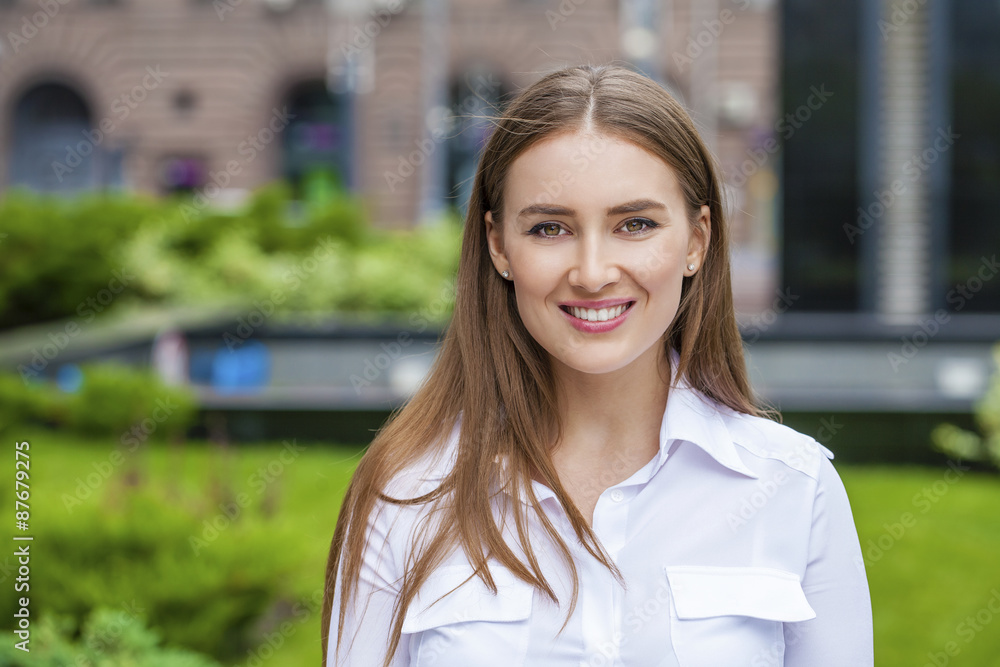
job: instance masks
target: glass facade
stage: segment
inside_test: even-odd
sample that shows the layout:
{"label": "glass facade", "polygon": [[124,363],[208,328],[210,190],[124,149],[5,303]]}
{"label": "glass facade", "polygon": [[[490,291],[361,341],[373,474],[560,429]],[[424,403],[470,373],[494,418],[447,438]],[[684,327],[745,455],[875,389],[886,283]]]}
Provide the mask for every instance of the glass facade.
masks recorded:
{"label": "glass facade", "polygon": [[1000,276],[994,258],[1000,255],[1000,106],[1000,4],[993,0],[963,0],[951,3],[950,32],[950,111],[954,134],[958,135],[952,147],[950,185],[947,200],[949,258],[946,281],[940,297],[951,312],[1000,312]]}
{"label": "glass facade", "polygon": [[855,224],[859,205],[857,196],[859,128],[858,107],[860,36],[858,22],[858,0],[847,0],[835,4],[796,0],[783,2],[782,27],[782,89],[778,137],[782,145],[783,207],[782,284],[801,297],[796,303],[796,311],[853,311],[859,308],[860,243],[852,243],[844,231],[844,224]]}
{"label": "glass facade", "polygon": [[[782,4],[782,113],[789,125],[782,135],[782,261],[784,283],[801,296],[796,311],[872,312],[879,257],[874,246],[880,243],[882,220],[864,221],[864,211],[874,204],[873,192],[888,185],[878,181],[880,151],[893,124],[878,116],[888,93],[883,62],[900,21],[911,20],[909,15],[893,16],[896,6],[874,0],[851,0],[836,4],[789,0]],[[925,148],[910,161],[924,172],[910,180],[925,189],[931,233],[926,271],[930,278],[928,304],[955,313],[1000,312],[1000,270],[994,258],[1000,249],[1000,77],[1000,4],[992,0],[964,0],[928,5],[924,43],[926,66],[917,72],[927,84]],[[798,128],[793,123],[812,91],[824,85],[833,95]],[[874,233],[845,234],[845,225],[857,230],[875,224]]]}

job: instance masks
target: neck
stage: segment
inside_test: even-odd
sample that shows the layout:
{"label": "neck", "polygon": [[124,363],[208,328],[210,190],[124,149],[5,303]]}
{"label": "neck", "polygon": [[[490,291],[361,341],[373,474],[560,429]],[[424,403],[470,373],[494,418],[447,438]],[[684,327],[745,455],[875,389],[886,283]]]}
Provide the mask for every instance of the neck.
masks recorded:
{"label": "neck", "polygon": [[605,374],[592,374],[581,372],[554,361],[555,386],[560,415],[564,428],[554,456],[578,456],[604,458],[621,455],[623,448],[637,455],[654,454],[658,447],[659,431],[667,399],[668,385],[665,380],[670,377],[668,362],[661,346],[656,345],[624,368]]}

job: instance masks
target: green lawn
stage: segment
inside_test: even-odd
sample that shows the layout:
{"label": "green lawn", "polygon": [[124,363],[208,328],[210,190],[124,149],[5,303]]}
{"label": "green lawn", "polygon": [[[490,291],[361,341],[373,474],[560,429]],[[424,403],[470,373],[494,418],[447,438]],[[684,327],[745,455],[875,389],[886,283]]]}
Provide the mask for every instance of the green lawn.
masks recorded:
{"label": "green lawn", "polygon": [[1000,664],[1000,612],[1000,577],[1000,479],[996,475],[948,472],[944,469],[841,466],[840,471],[852,503],[871,588],[875,629],[876,664],[882,667],[940,665],[994,667]]}
{"label": "green lawn", "polygon": [[[838,466],[850,496],[860,536],[873,597],[878,667],[968,666],[985,667],[1000,664],[1000,622],[988,605],[1000,611],[1000,477],[981,473],[945,474],[945,469]],[[174,448],[162,443],[125,455],[124,463],[116,464],[110,446],[37,431],[23,436],[31,441],[32,525],[66,525],[88,509],[113,513],[129,502],[131,489],[146,488],[179,508],[204,513],[212,509],[221,487],[250,500],[244,526],[232,526],[212,538],[222,546],[236,546],[251,529],[267,536],[262,543],[296,564],[294,578],[286,584],[290,593],[303,600],[320,591],[326,556],[340,500],[360,452],[359,448],[301,443],[305,451],[282,450],[282,443],[221,449],[198,442]],[[245,665],[252,656],[262,665],[319,665],[319,611],[308,608],[304,613],[279,616],[287,622],[280,633],[229,664]],[[96,472],[102,480],[71,514],[66,504],[80,482]],[[9,500],[11,474],[0,485]],[[177,563],[176,571],[185,572],[185,563]],[[289,452],[279,467],[281,451]],[[211,541],[205,549],[219,548]]]}

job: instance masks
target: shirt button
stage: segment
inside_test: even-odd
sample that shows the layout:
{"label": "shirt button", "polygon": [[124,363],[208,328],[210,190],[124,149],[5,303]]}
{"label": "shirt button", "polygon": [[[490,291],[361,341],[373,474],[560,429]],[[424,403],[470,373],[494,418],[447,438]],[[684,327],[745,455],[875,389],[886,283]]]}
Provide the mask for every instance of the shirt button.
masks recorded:
{"label": "shirt button", "polygon": [[610,495],[611,500],[615,502],[621,502],[624,498],[624,493],[620,490],[615,488]]}

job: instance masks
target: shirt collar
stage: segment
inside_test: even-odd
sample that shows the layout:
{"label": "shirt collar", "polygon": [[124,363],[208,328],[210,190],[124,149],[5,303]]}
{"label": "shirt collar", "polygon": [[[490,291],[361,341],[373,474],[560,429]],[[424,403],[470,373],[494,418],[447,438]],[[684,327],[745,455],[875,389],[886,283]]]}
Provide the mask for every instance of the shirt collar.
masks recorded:
{"label": "shirt collar", "polygon": [[702,449],[717,462],[726,468],[755,479],[760,477],[745,465],[731,436],[722,413],[730,411],[728,407],[722,406],[689,385],[685,377],[681,377],[670,389],[659,436],[659,455],[653,473],[665,462],[671,444],[678,440],[690,443]]}

